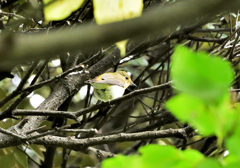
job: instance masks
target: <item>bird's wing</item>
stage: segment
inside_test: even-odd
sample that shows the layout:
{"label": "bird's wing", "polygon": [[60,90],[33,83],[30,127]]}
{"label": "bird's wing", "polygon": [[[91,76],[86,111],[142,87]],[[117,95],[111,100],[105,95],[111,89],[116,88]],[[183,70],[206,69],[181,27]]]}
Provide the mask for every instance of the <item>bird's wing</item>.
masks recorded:
{"label": "bird's wing", "polygon": [[96,77],[96,78],[89,80],[90,82],[91,84],[91,82],[96,83],[103,83],[111,85],[117,85],[122,87],[126,87],[124,86],[125,82],[123,81],[123,77],[121,76],[120,75],[117,79],[116,76],[115,76],[111,74],[107,73],[102,75]]}

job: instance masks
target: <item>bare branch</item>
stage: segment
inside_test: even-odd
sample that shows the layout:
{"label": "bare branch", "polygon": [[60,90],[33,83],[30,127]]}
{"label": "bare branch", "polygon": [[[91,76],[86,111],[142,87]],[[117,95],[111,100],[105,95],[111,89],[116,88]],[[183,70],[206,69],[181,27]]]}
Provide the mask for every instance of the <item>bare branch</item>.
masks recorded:
{"label": "bare branch", "polygon": [[136,133],[122,133],[114,135],[102,136],[90,138],[80,139],[78,139],[74,137],[66,137],[48,136],[37,139],[28,142],[31,144],[35,144],[52,146],[66,148],[75,150],[79,150],[84,149],[90,146],[100,145],[118,142],[133,141],[150,139],[154,139],[170,137],[181,138],[185,138],[187,134],[191,133],[191,130],[190,132],[188,131],[193,129],[190,127],[184,127],[186,128],[176,129],[171,129],[156,131],[148,131]]}
{"label": "bare branch", "polygon": [[[207,13],[208,18],[225,10],[232,10],[237,9],[240,4],[239,0],[231,0],[227,1],[223,0],[212,0],[206,1],[190,0],[186,0],[164,7],[160,6],[153,10],[145,14],[141,17],[116,23],[108,24],[100,26],[94,25],[81,26],[80,28],[72,28],[71,31],[66,30],[51,32],[47,35],[39,33],[28,37],[15,37],[11,52],[6,52],[6,49],[10,48],[5,45],[0,45],[0,51],[9,54],[0,56],[1,62],[1,67],[9,68],[10,62],[12,65],[26,60],[33,59],[42,58],[51,57],[54,55],[71,50],[72,51],[78,51],[81,49],[85,50],[94,47],[99,47],[104,46],[126,39],[144,35],[155,32],[167,33],[168,35],[170,29],[180,25],[185,25],[193,22],[197,18],[202,19]],[[4,44],[4,39],[0,38],[1,44]],[[182,12],[187,11],[189,12]]]}

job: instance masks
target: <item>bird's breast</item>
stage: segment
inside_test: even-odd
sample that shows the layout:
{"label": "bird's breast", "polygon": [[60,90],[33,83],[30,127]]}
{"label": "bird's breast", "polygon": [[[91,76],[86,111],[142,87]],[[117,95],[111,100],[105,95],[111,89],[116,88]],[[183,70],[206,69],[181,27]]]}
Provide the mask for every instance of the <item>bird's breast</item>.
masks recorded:
{"label": "bird's breast", "polygon": [[122,87],[117,85],[111,85],[109,89],[111,93],[111,97],[113,97],[110,99],[114,99],[120,97],[124,94],[125,88]]}
{"label": "bird's breast", "polygon": [[122,87],[117,85],[110,85],[107,87],[99,89],[95,88],[94,89],[94,93],[97,98],[105,102],[116,98],[120,97],[124,94],[125,88]]}

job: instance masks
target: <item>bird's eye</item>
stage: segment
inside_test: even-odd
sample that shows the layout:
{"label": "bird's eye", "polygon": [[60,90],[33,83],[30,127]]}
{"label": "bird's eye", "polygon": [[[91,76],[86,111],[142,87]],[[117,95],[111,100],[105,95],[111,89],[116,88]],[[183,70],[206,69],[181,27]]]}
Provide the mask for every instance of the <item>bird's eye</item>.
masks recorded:
{"label": "bird's eye", "polygon": [[126,75],[125,79],[128,80],[129,79]]}

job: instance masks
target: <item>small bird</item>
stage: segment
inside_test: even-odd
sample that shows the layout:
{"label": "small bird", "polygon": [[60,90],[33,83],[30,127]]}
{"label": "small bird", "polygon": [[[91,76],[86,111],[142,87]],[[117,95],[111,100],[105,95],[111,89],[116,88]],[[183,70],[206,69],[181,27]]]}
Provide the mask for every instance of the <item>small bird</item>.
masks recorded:
{"label": "small bird", "polygon": [[100,100],[106,102],[113,99],[120,97],[124,94],[126,88],[127,88],[131,85],[136,86],[132,81],[129,75],[124,71],[116,71],[118,72],[110,73],[112,72],[106,73],[105,73],[94,78],[95,79],[90,79],[89,82],[94,88],[94,95]]}

